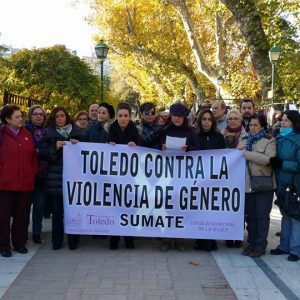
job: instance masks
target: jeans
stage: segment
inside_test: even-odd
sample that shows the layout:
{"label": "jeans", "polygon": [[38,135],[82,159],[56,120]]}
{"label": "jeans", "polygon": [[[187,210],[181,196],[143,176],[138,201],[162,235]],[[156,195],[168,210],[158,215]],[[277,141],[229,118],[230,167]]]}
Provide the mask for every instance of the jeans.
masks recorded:
{"label": "jeans", "polygon": [[35,189],[31,196],[32,198],[33,207],[32,214],[32,231],[33,235],[40,235],[42,230],[42,224],[44,211],[45,201],[46,194],[45,193],[43,185],[43,182],[39,180],[36,180],[35,185]]}
{"label": "jeans", "polygon": [[249,246],[254,249],[260,251],[265,251],[267,246],[267,238],[269,230],[270,220],[270,213],[272,208],[273,198],[274,191],[266,191],[263,192],[246,193],[245,200],[245,210],[247,226],[248,234],[248,238]]}
{"label": "jeans", "polygon": [[281,229],[280,242],[279,249],[284,250],[282,251],[288,252],[295,255],[300,256],[300,221],[297,220],[285,215],[282,216],[281,225]]}

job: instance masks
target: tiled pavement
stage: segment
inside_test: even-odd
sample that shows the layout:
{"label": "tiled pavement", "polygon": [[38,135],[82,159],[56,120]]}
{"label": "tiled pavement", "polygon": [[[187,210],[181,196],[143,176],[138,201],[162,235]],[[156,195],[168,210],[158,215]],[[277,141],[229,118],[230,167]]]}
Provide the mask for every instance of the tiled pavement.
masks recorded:
{"label": "tiled pavement", "polygon": [[[0,258],[0,296],[2,300],[40,299],[44,300],[69,299],[90,299],[120,300],[149,299],[181,299],[185,300],[208,299],[298,299],[300,295],[300,262],[292,263],[287,261],[285,256],[275,257],[267,255],[257,261],[240,255],[240,249],[225,249],[222,240],[218,242],[219,250],[212,253],[201,252],[192,250],[192,241],[188,241],[189,251],[183,253],[173,250],[167,253],[158,252],[159,241],[155,239],[137,239],[136,244],[136,250],[126,250],[122,245],[118,251],[108,251],[108,240],[100,239],[93,240],[91,237],[83,236],[80,248],[75,251],[69,251],[66,247],[58,251],[51,251],[50,234],[48,233],[43,245],[39,247],[29,244],[30,253],[23,255],[14,253],[13,257],[9,259]],[[280,227],[280,214],[275,207],[272,216],[270,235],[270,248],[277,246],[278,239],[274,234]],[[49,221],[45,220],[46,231],[49,231]]]}

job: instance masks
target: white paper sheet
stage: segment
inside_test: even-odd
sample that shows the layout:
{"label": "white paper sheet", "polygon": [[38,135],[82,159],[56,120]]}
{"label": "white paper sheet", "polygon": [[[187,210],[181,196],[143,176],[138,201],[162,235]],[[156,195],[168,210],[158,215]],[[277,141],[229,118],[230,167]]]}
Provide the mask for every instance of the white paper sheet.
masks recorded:
{"label": "white paper sheet", "polygon": [[167,136],[166,139],[166,144],[167,150],[179,150],[182,146],[186,145],[186,138],[182,138]]}

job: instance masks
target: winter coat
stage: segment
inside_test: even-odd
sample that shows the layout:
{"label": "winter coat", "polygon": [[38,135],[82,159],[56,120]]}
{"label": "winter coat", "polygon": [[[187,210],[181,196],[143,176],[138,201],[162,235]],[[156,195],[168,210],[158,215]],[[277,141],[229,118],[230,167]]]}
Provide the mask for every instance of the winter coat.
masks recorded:
{"label": "winter coat", "polygon": [[138,128],[138,129],[140,133],[140,145],[144,147],[154,148],[155,149],[159,149],[162,142],[163,131],[163,127],[157,124],[151,125],[149,123],[142,121],[142,123]]}
{"label": "winter coat", "polygon": [[99,122],[95,124],[92,124],[86,132],[84,139],[84,141],[88,142],[97,143],[106,143],[108,140],[108,134],[106,131]]}
{"label": "winter coat", "polygon": [[[253,143],[252,147],[252,151],[245,151],[245,158],[248,162],[248,163],[252,176],[269,176],[273,173],[273,186],[275,190],[276,184],[275,174],[272,170],[270,163],[270,158],[276,156],[276,143],[274,138],[270,135],[266,135],[265,137],[258,140]],[[246,166],[246,181],[245,190],[246,194],[251,192],[250,188],[250,179],[248,169]],[[239,145],[246,145],[247,137],[244,137]]]}
{"label": "winter coat", "polygon": [[135,124],[131,121],[129,123],[127,127],[124,131],[122,131],[119,125],[117,120],[115,121],[114,121],[110,127],[109,132],[109,142],[114,142],[117,144],[128,144],[129,142],[133,142],[138,145],[139,143],[139,133],[137,128]]}
{"label": "winter coat", "polygon": [[58,196],[62,195],[62,184],[63,162],[63,150],[61,147],[58,151],[56,148],[56,141],[69,141],[71,138],[81,140],[82,136],[79,131],[77,127],[73,124],[69,138],[66,138],[59,134],[54,127],[49,127],[44,137],[43,150],[43,155],[45,155],[44,159],[47,159],[48,163],[48,171],[46,176],[46,180],[45,187],[47,193]]}
{"label": "winter coat", "polygon": [[28,192],[34,190],[34,184],[38,169],[37,160],[37,155],[31,134],[24,128],[20,128],[19,133],[15,137],[6,126],[0,127],[0,191],[9,191]]}
{"label": "winter coat", "polygon": [[293,185],[296,189],[297,193],[300,193],[300,133],[286,136],[279,136],[276,138],[276,142],[277,156],[283,160],[282,166],[276,169],[277,189],[275,192],[278,198],[281,199],[284,197],[285,193],[287,187]]}
{"label": "winter coat", "polygon": [[224,138],[222,134],[218,132],[213,132],[209,131],[211,132],[199,132],[197,135],[199,145],[198,149],[201,150],[220,149],[224,149],[225,147],[225,143]]}
{"label": "winter coat", "polygon": [[197,150],[199,146],[197,137],[194,128],[191,127],[187,125],[179,126],[181,127],[176,126],[171,122],[167,124],[164,130],[163,143],[164,144],[165,144],[167,136],[174,137],[182,138],[186,138],[187,151],[190,151]]}
{"label": "winter coat", "polygon": [[46,133],[46,129],[44,127],[40,126],[34,126],[31,122],[27,122],[24,127],[31,133],[35,147],[39,152],[38,157],[38,175],[36,178],[36,180],[42,183],[45,176],[47,172],[47,165],[48,167],[47,161],[46,161],[40,158],[43,156],[41,153],[43,150],[42,148],[43,144],[43,138]]}
{"label": "winter coat", "polygon": [[234,145],[232,136],[233,138],[234,133],[230,133],[226,128],[221,132],[223,134],[225,141],[225,147],[230,149],[232,148],[236,148],[239,143],[245,138],[249,136],[243,127],[240,133],[240,136],[239,136],[237,145]]}

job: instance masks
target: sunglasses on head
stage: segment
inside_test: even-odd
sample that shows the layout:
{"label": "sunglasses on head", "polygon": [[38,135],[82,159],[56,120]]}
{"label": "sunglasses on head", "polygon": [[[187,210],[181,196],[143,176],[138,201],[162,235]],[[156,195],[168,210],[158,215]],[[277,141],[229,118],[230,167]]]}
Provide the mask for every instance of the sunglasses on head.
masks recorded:
{"label": "sunglasses on head", "polygon": [[147,116],[149,115],[154,116],[155,115],[155,111],[144,111],[143,114]]}

